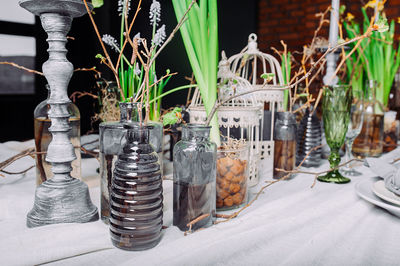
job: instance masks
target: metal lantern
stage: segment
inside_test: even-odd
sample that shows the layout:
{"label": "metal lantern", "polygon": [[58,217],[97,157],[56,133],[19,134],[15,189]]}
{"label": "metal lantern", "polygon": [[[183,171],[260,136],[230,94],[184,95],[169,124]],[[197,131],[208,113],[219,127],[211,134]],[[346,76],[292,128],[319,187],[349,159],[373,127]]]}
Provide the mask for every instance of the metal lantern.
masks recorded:
{"label": "metal lantern", "polygon": [[[253,33],[249,35],[248,44],[239,54],[234,55],[228,59],[231,71],[237,75],[249,81],[252,87],[251,90],[260,89],[268,83],[268,85],[282,85],[284,84],[282,72],[280,65],[277,59],[271,55],[262,52],[258,49],[257,40],[257,35]],[[283,111],[284,90],[278,88],[274,89],[271,89],[254,92],[255,98],[258,104],[261,104],[265,108],[260,127],[261,131],[260,142],[260,158],[263,162],[264,167],[272,168],[274,152],[274,143],[273,139],[274,125],[274,117],[276,111]],[[269,81],[261,78],[262,73],[270,73],[271,80]]]}
{"label": "metal lantern", "polygon": [[[259,142],[260,136],[260,123],[262,112],[262,106],[258,104],[253,94],[249,94],[231,100],[220,106],[217,113],[220,130],[222,137],[226,140],[233,138],[240,140],[245,140],[250,144],[249,177],[249,186],[255,186],[258,182],[258,170],[257,168],[260,156]],[[218,90],[218,101],[221,102],[229,97],[239,93],[252,90],[252,86],[248,81],[234,74],[229,68],[229,62],[226,57],[224,52],[222,52],[222,58],[219,64],[218,79],[219,79]],[[207,116],[198,89],[195,90],[192,102],[188,109],[190,114],[190,123],[205,123]]]}

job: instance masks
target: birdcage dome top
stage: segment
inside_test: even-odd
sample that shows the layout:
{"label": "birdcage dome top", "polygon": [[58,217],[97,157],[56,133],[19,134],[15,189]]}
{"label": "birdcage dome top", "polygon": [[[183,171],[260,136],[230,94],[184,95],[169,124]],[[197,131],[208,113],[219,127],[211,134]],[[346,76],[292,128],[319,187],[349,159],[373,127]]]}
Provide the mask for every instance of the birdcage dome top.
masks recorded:
{"label": "birdcage dome top", "polygon": [[[230,67],[230,63],[227,58],[224,51],[222,51],[221,60],[219,63],[218,77],[219,81],[218,86],[218,99],[220,102],[226,100],[230,97],[236,95],[248,92],[252,90],[252,86],[249,81],[231,71]],[[226,106],[254,106],[258,104],[255,98],[254,94],[250,93],[242,96],[239,96],[231,100],[224,104]]]}
{"label": "birdcage dome top", "polygon": [[267,73],[271,73],[272,78],[270,82],[274,85],[282,85],[284,84],[282,72],[281,67],[277,59],[273,56],[269,54],[261,52],[258,48],[257,38],[256,34],[253,33],[249,35],[248,41],[248,45],[239,53],[230,57],[228,60],[230,64],[230,68],[233,73],[249,81],[252,86],[263,85],[268,82],[266,80],[261,78],[261,74]]}

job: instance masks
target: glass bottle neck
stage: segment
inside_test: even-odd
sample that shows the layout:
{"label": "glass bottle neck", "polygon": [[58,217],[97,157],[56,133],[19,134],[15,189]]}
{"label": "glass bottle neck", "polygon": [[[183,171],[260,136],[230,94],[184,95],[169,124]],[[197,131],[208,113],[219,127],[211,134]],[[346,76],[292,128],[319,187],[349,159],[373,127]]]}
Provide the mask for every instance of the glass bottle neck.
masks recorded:
{"label": "glass bottle neck", "polygon": [[295,115],[290,112],[277,112],[276,115],[276,121],[282,124],[287,125],[296,124],[296,122]]}
{"label": "glass bottle neck", "polygon": [[208,140],[210,133],[211,126],[188,124],[182,128],[182,139],[186,141],[203,141]]}
{"label": "glass bottle neck", "polygon": [[124,126],[125,129],[127,129],[127,133],[126,138],[129,143],[136,142],[140,144],[148,144],[149,142],[149,130],[152,129],[152,126],[147,126],[143,125],[141,126],[137,123],[126,123]]}
{"label": "glass bottle neck", "polygon": [[138,105],[137,103],[127,102],[120,102],[119,107],[120,105],[120,121],[123,122],[137,122],[139,121],[138,110]]}

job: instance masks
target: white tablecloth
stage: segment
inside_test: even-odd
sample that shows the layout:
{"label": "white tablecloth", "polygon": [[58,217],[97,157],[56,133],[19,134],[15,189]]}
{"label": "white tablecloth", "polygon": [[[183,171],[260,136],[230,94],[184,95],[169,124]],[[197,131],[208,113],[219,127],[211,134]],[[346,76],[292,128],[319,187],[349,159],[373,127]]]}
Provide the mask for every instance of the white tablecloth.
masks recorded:
{"label": "white tablecloth", "polygon": [[[112,246],[107,226],[100,221],[83,224],[59,224],[30,229],[26,228],[26,215],[33,205],[35,186],[35,170],[30,170],[26,175],[0,177],[0,265],[31,265],[51,262],[56,265],[297,265],[400,265],[400,220],[382,209],[376,207],[361,199],[355,194],[354,185],[362,179],[372,178],[374,174],[367,168],[363,166],[358,169],[363,172],[362,176],[352,178],[352,183],[342,185],[318,183],[314,188],[310,188],[314,177],[310,175],[297,175],[294,179],[277,183],[268,188],[253,205],[232,221],[219,224],[187,236],[172,224],[172,181],[164,180],[164,225],[168,226],[158,246],[147,251],[133,252],[122,251]],[[99,207],[99,190],[96,169],[99,165],[95,159],[84,159],[82,163],[82,176],[88,181],[93,202]],[[0,162],[26,148],[33,146],[33,141],[23,143],[11,142],[0,144]],[[32,158],[27,157],[9,167],[8,170],[21,170],[35,163]],[[328,169],[327,162],[318,169]],[[251,191],[251,198],[258,189],[255,188]],[[259,185],[264,185],[266,181],[262,179]]]}

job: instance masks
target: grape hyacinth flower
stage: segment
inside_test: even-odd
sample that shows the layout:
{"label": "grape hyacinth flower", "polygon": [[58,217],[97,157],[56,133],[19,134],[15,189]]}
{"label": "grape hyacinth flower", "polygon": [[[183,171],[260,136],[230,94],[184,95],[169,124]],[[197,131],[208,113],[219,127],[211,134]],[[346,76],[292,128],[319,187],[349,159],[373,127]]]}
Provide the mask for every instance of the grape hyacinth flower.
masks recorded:
{"label": "grape hyacinth flower", "polygon": [[106,44],[108,45],[117,52],[120,52],[119,45],[118,47],[117,40],[115,38],[108,34],[104,34],[102,38],[102,41]]}
{"label": "grape hyacinth flower", "polygon": [[141,42],[141,36],[139,31],[133,38],[133,40],[137,39],[137,45],[140,46]]}
{"label": "grape hyacinth flower", "polygon": [[159,2],[155,0],[153,0],[153,1],[150,7],[149,17],[150,19],[150,25],[154,26],[155,24],[157,27],[159,20],[160,22],[161,10],[161,6]]}
{"label": "grape hyacinth flower", "polygon": [[166,35],[165,28],[165,24],[159,28],[154,36],[153,43],[156,46],[161,46],[161,44],[165,41]]}
{"label": "grape hyacinth flower", "polygon": [[127,9],[126,14],[128,14],[130,10],[130,0],[120,0],[118,2],[118,8],[119,16],[121,16],[124,11],[124,7],[126,6],[126,1],[128,2],[128,11]]}
{"label": "grape hyacinth flower", "polygon": [[136,63],[134,73],[136,76],[140,76],[141,72],[140,67],[139,69],[139,65],[140,64]]}

